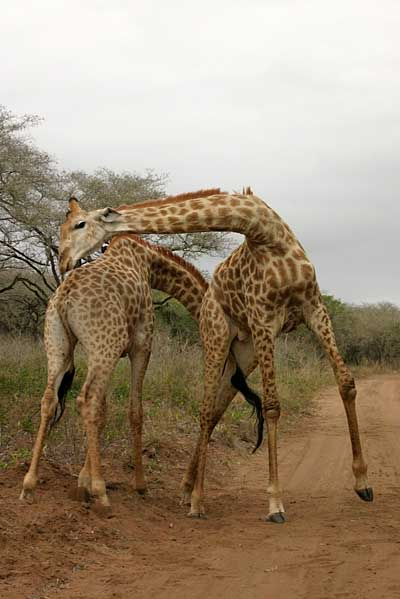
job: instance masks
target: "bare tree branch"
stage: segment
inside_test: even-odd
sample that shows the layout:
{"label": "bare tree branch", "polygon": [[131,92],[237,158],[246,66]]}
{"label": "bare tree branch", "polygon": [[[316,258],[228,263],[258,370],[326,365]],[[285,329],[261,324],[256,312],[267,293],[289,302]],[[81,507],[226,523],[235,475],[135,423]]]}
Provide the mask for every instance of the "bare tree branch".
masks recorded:
{"label": "bare tree branch", "polygon": [[0,293],[4,293],[12,289],[13,289],[17,282],[21,280],[19,276],[20,275],[17,275],[10,284],[0,289]]}
{"label": "bare tree branch", "polygon": [[158,309],[171,300],[174,299],[172,296],[169,296],[164,299],[160,301],[153,301],[153,307],[154,305],[156,310]]}

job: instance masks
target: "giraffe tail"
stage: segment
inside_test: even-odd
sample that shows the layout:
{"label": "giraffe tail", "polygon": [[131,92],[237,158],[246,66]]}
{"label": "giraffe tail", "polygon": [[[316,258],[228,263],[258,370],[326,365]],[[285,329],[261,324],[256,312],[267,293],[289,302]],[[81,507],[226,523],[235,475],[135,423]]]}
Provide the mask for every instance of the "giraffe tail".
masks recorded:
{"label": "giraffe tail", "polygon": [[244,375],[238,365],[231,379],[231,383],[237,390],[241,392],[245,399],[253,408],[257,418],[257,441],[252,453],[254,453],[260,446],[263,439],[264,423],[264,419],[262,411],[262,405],[261,400],[257,393],[248,386]]}
{"label": "giraffe tail", "polygon": [[67,394],[72,384],[75,372],[74,366],[72,365],[71,369],[66,371],[63,377],[60,385],[58,389],[58,401],[57,408],[53,417],[50,423],[50,430],[57,424],[63,415],[65,410],[65,406]]}

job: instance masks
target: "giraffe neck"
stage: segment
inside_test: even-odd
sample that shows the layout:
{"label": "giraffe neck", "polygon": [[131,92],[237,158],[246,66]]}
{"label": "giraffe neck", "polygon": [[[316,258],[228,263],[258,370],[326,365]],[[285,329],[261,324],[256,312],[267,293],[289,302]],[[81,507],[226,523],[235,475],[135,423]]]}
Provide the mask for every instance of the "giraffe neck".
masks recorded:
{"label": "giraffe neck", "polygon": [[259,198],[251,194],[230,194],[217,192],[204,196],[205,192],[201,192],[131,205],[124,205],[117,208],[117,215],[113,222],[102,224],[108,234],[125,231],[131,231],[139,234],[150,233],[175,233],[217,231],[232,231],[240,233],[246,236],[248,243],[263,244],[273,247],[277,243],[295,243],[296,239],[288,226],[272,209]]}
{"label": "giraffe neck", "polygon": [[170,295],[182,303],[196,321],[198,321],[200,316],[200,310],[203,298],[208,286],[207,282],[199,271],[192,265],[162,246],[152,247],[151,254],[150,283],[152,288],[160,290]]}
{"label": "giraffe neck", "polygon": [[114,236],[106,253],[116,261],[124,258],[130,251],[137,267],[139,258],[140,265],[144,264],[147,269],[151,288],[162,291],[172,296],[185,306],[195,320],[199,320],[200,310],[204,294],[208,287],[208,283],[197,269],[191,264],[182,258],[174,254],[168,249],[162,246],[153,245],[137,236],[132,234]]}

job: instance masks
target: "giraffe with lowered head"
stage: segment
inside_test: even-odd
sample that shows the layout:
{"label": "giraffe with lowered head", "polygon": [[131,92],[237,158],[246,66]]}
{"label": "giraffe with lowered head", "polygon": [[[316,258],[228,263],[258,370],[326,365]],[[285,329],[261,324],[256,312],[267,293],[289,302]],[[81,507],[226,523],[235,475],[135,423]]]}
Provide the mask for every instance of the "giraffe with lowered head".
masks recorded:
{"label": "giraffe with lowered head", "polygon": [[356,413],[356,390],[353,377],[338,351],[332,326],[317,283],[315,271],[302,246],[289,227],[278,214],[248,189],[242,193],[225,193],[218,189],[203,191],[136,204],[70,214],[61,228],[60,269],[64,272],[73,267],[79,259],[89,254],[117,232],[130,231],[137,233],[174,233],[231,230],[245,235],[245,242],[217,267],[203,301],[200,318],[200,327],[204,350],[205,372],[205,386],[204,401],[201,413],[197,470],[191,463],[184,484],[185,491],[191,494],[191,514],[196,517],[204,514],[203,498],[204,476],[207,447],[212,428],[214,404],[220,378],[232,345],[236,340],[247,344],[247,351],[260,366],[263,386],[262,408],[268,431],[269,480],[268,488],[269,504],[268,520],[281,523],[285,521],[281,490],[278,477],[277,444],[277,425],[280,414],[280,406],[276,390],[274,366],[274,340],[281,332],[288,332],[303,322],[315,333],[330,360],[344,405],[348,423],[353,456],[352,466],[355,479],[355,489],[360,498],[372,502],[373,492],[367,481],[367,465],[363,457]]}
{"label": "giraffe with lowered head", "polygon": [[[65,403],[65,397],[74,377],[73,359],[75,344],[79,341],[87,354],[88,369],[85,381],[78,397],[78,402],[85,426],[88,445],[87,458],[78,478],[77,499],[84,499],[90,495],[94,497],[98,510],[109,509],[109,502],[101,473],[99,439],[105,420],[105,396],[107,383],[120,356],[128,355],[131,362],[130,418],[133,437],[135,464],[135,484],[138,492],[143,493],[146,487],[142,461],[142,423],[143,413],[141,401],[142,384],[150,354],[153,328],[153,310],[151,288],[162,290],[179,300],[197,321],[208,284],[198,270],[186,261],[163,247],[153,245],[132,234],[114,236],[103,257],[73,271],[60,286],[50,301],[46,314],[44,339],[48,360],[48,379],[41,406],[41,420],[29,470],[24,479],[21,499],[32,497],[37,483],[39,461],[46,433],[50,424],[61,417]],[[239,389],[259,413],[259,444],[262,438],[261,401],[247,386],[239,364],[247,375],[252,366],[238,344],[234,349],[236,357],[232,353],[219,386],[218,401],[214,417],[214,426]],[[72,203],[71,208],[73,212],[80,209]],[[233,379],[236,389],[231,385]]]}

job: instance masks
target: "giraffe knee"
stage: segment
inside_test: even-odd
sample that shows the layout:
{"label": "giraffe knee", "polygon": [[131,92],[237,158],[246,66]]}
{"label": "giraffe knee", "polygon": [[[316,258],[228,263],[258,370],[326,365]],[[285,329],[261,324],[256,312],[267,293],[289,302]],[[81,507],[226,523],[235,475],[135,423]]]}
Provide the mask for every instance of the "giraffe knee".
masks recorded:
{"label": "giraffe knee", "polygon": [[340,393],[343,401],[354,401],[357,393],[354,379],[352,375],[348,374],[347,376],[342,379],[339,383]]}
{"label": "giraffe knee", "polygon": [[265,420],[269,421],[270,422],[276,422],[279,420],[280,416],[280,410],[278,409],[272,409],[267,411],[265,417],[264,415]]}
{"label": "giraffe knee", "polygon": [[275,401],[270,402],[264,406],[263,407],[263,415],[265,420],[274,421],[278,420],[280,416],[281,411],[280,404],[277,400],[273,400]]}

